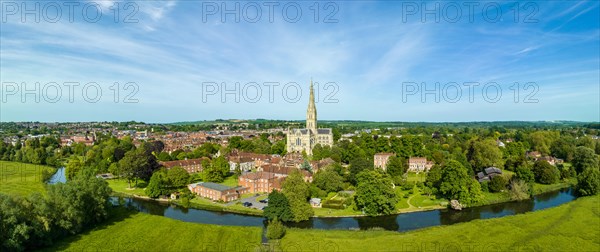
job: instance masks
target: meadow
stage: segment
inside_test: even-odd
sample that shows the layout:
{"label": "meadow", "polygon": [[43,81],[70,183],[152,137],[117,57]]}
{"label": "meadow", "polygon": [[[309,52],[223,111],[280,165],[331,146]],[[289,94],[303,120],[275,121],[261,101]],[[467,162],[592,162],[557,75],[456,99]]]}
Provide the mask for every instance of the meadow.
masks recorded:
{"label": "meadow", "polygon": [[494,219],[479,220],[447,226],[440,226],[403,233],[376,230],[362,231],[299,229],[288,229],[284,238],[276,244],[275,248],[284,251],[414,251],[418,250],[429,251],[600,251],[600,195],[582,198],[558,207],[540,211]]}
{"label": "meadow", "polygon": [[45,192],[45,185],[43,181],[43,171],[49,173],[53,173],[57,170],[51,167],[40,165],[29,164],[5,161],[0,161],[0,193],[11,195],[27,196],[34,192]]}
{"label": "meadow", "polygon": [[45,249],[49,251],[253,251],[261,246],[261,236],[262,228],[256,227],[243,227],[223,226],[183,222],[164,217],[134,212],[119,207],[114,209],[110,219],[106,223],[84,233],[66,238],[61,240],[52,247]]}

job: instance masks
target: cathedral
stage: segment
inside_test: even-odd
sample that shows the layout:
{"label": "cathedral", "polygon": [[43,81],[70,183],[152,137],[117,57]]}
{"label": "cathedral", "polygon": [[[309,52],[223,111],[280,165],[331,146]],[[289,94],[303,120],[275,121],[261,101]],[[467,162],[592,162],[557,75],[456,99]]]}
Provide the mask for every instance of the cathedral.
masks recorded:
{"label": "cathedral", "polygon": [[312,150],[315,145],[319,144],[323,146],[333,146],[333,140],[332,129],[328,128],[317,128],[317,113],[314,98],[313,84],[311,79],[310,88],[310,95],[306,118],[306,128],[302,129],[288,129],[287,138],[287,152],[300,152],[305,151],[307,155],[312,155]]}

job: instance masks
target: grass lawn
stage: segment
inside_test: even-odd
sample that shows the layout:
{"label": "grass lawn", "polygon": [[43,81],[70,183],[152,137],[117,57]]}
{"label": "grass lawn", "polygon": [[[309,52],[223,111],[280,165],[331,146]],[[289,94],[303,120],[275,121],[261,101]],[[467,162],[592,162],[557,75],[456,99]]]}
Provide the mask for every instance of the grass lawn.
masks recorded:
{"label": "grass lawn", "polygon": [[444,251],[600,251],[600,200],[600,196],[593,196],[579,199],[561,206],[540,211],[495,219],[479,220],[447,226],[435,227],[403,233],[388,231],[356,231],[334,230],[288,229],[284,238],[280,241],[279,248],[285,251],[417,251],[421,250]]}
{"label": "grass lawn", "polygon": [[[416,195],[411,198],[410,199],[410,204],[416,207],[420,208],[429,207],[439,207],[443,202],[447,202],[447,200],[443,199],[439,199],[434,197],[429,197],[427,195],[415,194]],[[435,198],[436,199],[431,199],[433,198]]]}
{"label": "grass lawn", "polygon": [[127,180],[125,179],[108,179],[110,180],[106,180],[111,188],[115,192],[126,194],[135,194],[141,196],[146,196],[144,189],[145,189],[146,185],[147,184],[143,181],[138,180],[138,184],[136,186],[135,182],[131,182],[131,188],[129,188],[129,184]]}
{"label": "grass lawn", "polygon": [[428,174],[424,172],[418,173],[412,172],[408,172],[407,175],[407,181],[410,182],[425,182],[427,175]]}
{"label": "grass lawn", "polygon": [[254,251],[261,246],[261,235],[262,229],[258,227],[239,227],[189,223],[153,215],[132,212],[122,209],[117,209],[115,214],[107,223],[85,233],[63,239],[47,250],[58,251],[86,251],[90,250],[99,251]]}
{"label": "grass lawn", "polygon": [[344,209],[340,209],[320,208],[313,208],[315,217],[316,216],[323,217],[336,217],[347,216],[362,215],[362,212],[353,210],[354,206],[352,205],[350,206],[349,206]]}
{"label": "grass lawn", "polygon": [[234,176],[230,176],[226,178],[225,179],[221,184],[220,182],[220,184],[232,187],[237,187],[238,185],[238,179]]}
{"label": "grass lawn", "polygon": [[45,192],[45,185],[42,180],[42,172],[44,169],[53,173],[57,170],[51,167],[39,165],[5,161],[0,161],[0,193],[3,193],[11,195],[27,196],[34,192]]}
{"label": "grass lawn", "polygon": [[192,207],[200,209],[204,209],[216,211],[225,211],[245,214],[256,215],[262,215],[263,211],[257,209],[245,207],[240,204],[236,203],[229,206],[221,203],[215,202],[209,199],[198,197],[193,198],[195,199],[190,200],[191,206]]}

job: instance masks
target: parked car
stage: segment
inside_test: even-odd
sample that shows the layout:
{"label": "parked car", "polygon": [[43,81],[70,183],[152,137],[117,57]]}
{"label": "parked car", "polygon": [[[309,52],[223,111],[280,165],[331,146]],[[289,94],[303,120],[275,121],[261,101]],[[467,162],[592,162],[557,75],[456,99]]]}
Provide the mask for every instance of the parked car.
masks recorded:
{"label": "parked car", "polygon": [[260,203],[266,203],[264,204],[268,203],[268,200],[267,199],[262,199],[264,200],[259,200]]}
{"label": "parked car", "polygon": [[248,202],[244,202],[242,205],[245,207],[251,207],[252,205],[252,203]]}

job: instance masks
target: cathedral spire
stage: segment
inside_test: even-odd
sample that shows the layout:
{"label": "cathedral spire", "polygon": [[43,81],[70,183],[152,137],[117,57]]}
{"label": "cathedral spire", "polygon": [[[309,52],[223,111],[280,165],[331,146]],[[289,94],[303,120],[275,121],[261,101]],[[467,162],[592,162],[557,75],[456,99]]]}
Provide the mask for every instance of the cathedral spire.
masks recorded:
{"label": "cathedral spire", "polygon": [[311,130],[316,133],[317,125],[317,114],[314,95],[313,84],[312,78],[311,77],[310,87],[310,91],[309,102],[307,112],[306,128]]}

